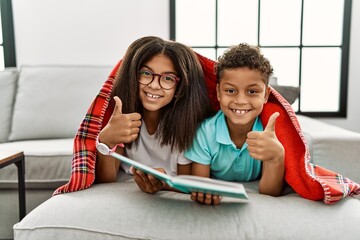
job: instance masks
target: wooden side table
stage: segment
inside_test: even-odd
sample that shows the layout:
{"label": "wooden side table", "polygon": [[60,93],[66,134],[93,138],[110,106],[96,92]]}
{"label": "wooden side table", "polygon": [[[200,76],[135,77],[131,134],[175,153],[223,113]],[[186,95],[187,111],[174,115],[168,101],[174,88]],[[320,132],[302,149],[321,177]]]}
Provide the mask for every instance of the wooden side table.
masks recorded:
{"label": "wooden side table", "polygon": [[8,151],[4,152],[0,152],[0,168],[3,168],[9,165],[14,163],[17,167],[18,171],[18,182],[19,204],[19,214],[20,220],[24,218],[26,214],[26,207],[25,186],[25,176],[24,178],[25,170],[25,158],[23,152],[16,151],[10,152],[12,151]]}

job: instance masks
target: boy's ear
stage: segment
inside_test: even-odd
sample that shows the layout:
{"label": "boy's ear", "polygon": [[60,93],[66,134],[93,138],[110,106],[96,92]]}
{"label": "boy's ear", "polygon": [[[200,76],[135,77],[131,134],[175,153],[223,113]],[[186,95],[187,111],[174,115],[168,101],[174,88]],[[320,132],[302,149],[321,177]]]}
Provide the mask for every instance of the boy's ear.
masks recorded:
{"label": "boy's ear", "polygon": [[218,82],[216,86],[217,99],[220,103],[220,86]]}
{"label": "boy's ear", "polygon": [[267,103],[270,93],[270,87],[268,86],[265,92],[265,99],[264,103]]}

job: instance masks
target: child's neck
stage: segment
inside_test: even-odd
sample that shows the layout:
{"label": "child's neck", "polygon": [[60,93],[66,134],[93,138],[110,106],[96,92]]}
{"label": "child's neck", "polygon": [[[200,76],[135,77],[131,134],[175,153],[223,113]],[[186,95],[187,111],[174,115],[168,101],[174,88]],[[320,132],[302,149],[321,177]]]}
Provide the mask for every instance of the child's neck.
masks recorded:
{"label": "child's neck", "polygon": [[160,115],[158,111],[156,112],[155,112],[144,110],[143,115],[143,120],[145,124],[146,128],[147,131],[149,135],[154,135],[157,130],[159,122],[159,115]]}
{"label": "child's neck", "polygon": [[240,149],[244,144],[247,138],[247,134],[252,130],[253,123],[249,124],[245,126],[241,126],[227,123],[230,136],[231,140],[232,140],[236,147],[236,148]]}

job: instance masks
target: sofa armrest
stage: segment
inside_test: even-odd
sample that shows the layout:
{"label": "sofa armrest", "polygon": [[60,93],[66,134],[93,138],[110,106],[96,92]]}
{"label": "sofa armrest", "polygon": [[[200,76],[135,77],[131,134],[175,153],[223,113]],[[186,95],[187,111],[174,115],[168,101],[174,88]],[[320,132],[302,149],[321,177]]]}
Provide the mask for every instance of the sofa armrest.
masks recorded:
{"label": "sofa armrest", "polygon": [[298,115],[298,119],[304,135],[307,140],[309,146],[311,157],[311,162],[324,167],[330,170],[337,172],[350,179],[356,182],[360,182],[360,177],[359,173],[360,169],[360,134],[326,123],[320,121],[306,116]]}

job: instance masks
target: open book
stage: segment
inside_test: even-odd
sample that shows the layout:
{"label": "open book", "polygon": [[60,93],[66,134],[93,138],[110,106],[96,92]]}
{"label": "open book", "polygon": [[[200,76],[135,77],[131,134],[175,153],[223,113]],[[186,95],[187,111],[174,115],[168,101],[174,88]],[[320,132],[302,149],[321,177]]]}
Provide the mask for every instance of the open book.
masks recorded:
{"label": "open book", "polygon": [[166,182],[169,186],[174,188],[182,192],[186,193],[197,192],[210,193],[216,195],[224,196],[246,200],[248,199],[248,197],[244,187],[241,183],[230,182],[202,177],[189,175],[183,175],[173,176],[173,177],[158,171],[150,167],[119,154],[115,152],[110,154],[119,160],[144,172],[152,175],[158,179]]}

